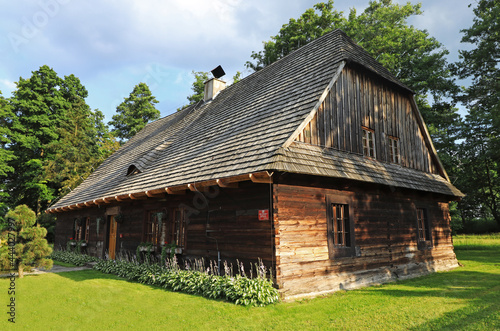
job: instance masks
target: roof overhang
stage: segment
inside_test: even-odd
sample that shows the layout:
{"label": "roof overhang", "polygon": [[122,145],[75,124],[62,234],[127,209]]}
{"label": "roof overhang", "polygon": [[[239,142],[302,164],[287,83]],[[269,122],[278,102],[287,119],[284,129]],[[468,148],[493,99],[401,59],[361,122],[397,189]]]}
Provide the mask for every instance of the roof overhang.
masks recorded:
{"label": "roof overhang", "polygon": [[169,195],[180,195],[185,194],[189,191],[196,192],[205,190],[205,188],[212,186],[217,186],[221,188],[239,188],[239,182],[247,181],[251,181],[254,183],[273,183],[272,176],[274,174],[267,171],[261,171],[263,172],[258,172],[235,176],[185,184],[158,188],[143,191],[128,193],[112,196],[103,197],[96,199],[84,202],[66,206],[48,209],[44,212],[53,214],[58,213],[110,204],[119,203],[123,201],[144,200],[154,198],[163,198]]}

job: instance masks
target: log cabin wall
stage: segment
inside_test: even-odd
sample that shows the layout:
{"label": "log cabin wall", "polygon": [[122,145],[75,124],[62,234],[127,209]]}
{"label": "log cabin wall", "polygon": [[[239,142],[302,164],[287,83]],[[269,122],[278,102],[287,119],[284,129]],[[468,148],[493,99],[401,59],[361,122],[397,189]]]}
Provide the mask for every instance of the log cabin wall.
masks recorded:
{"label": "log cabin wall", "polygon": [[[409,191],[396,190],[380,186],[324,179],[320,182],[314,178],[289,174],[285,174],[273,188],[274,211],[274,223],[276,235],[276,268],[277,284],[284,298],[289,299],[322,294],[344,289],[348,289],[400,279],[415,277],[432,271],[447,270],[458,266],[453,249],[449,221],[448,201],[445,197]],[[327,197],[332,201],[350,199],[349,211],[354,222],[355,240],[355,255],[350,257],[331,258],[329,251],[327,229]],[[430,247],[419,247],[416,208],[425,208],[431,229],[432,243]]]}
{"label": "log cabin wall", "polygon": [[432,173],[438,173],[423,137],[422,129],[418,124],[411,101],[413,97],[410,93],[387,83],[379,77],[372,75],[352,64],[345,67],[314,117],[296,139],[298,141],[363,155],[362,134],[362,127],[372,130],[375,136],[375,159],[384,162],[390,162],[389,137],[398,140],[400,162],[402,166]]}
{"label": "log cabin wall", "polygon": [[[245,268],[261,259],[268,268],[273,268],[274,256],[272,220],[259,221],[258,214],[259,210],[272,210],[270,184],[256,184],[249,182],[239,182],[239,188],[227,188],[211,187],[207,190],[201,189],[199,193],[188,191],[182,195],[166,195],[162,197],[139,200],[131,200],[118,203],[66,212],[57,215],[56,238],[56,247],[66,248],[66,242],[74,236],[74,218],[90,218],[90,234],[87,253],[102,257],[108,246],[109,219],[106,215],[106,209],[119,207],[119,211],[123,216],[123,221],[117,225],[116,248],[117,256],[127,253],[135,254],[138,245],[145,240],[145,222],[150,212],[166,212],[166,217],[163,221],[163,225],[166,229],[171,227],[172,210],[183,209],[187,217],[185,227],[185,248],[179,257],[187,259],[202,258],[215,260],[219,249],[222,260],[235,264],[237,259],[245,264]],[[101,218],[99,236],[96,229],[96,218]]]}

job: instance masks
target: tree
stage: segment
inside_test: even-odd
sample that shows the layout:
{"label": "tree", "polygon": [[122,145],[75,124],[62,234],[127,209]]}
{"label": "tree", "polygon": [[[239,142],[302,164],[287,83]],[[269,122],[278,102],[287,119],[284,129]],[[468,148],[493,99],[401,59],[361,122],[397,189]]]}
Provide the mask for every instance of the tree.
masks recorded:
{"label": "tree", "polygon": [[8,198],[7,189],[5,185],[5,179],[9,173],[13,173],[14,168],[9,164],[15,157],[12,151],[8,150],[7,147],[11,142],[9,138],[11,135],[10,130],[10,126],[13,116],[11,108],[7,100],[2,95],[0,90],[0,231],[1,231],[5,223],[3,216],[7,212],[8,208],[6,201]]}
{"label": "tree", "polygon": [[210,78],[210,73],[208,72],[198,72],[192,71],[192,75],[193,75],[195,79],[193,83],[191,88],[193,92],[193,94],[189,95],[187,98],[189,102],[188,104],[181,107],[176,110],[178,111],[182,110],[184,109],[191,105],[203,100],[204,96],[204,90],[205,82],[209,80]]}
{"label": "tree", "polygon": [[460,50],[460,62],[455,66],[455,70],[459,77],[471,79],[471,85],[465,89],[457,98],[470,110],[465,119],[461,148],[461,152],[463,156],[461,167],[461,187],[468,196],[461,203],[461,207],[466,218],[471,218],[478,213],[485,215],[490,214],[500,227],[500,66],[500,0],[479,0],[477,6],[474,10],[475,16],[472,27],[462,30],[463,34],[462,43],[469,43],[475,46],[472,50]]}
{"label": "tree", "polygon": [[14,115],[11,126],[11,143],[8,148],[17,157],[9,164],[16,170],[9,177],[7,183],[11,206],[26,204],[38,213],[45,208],[48,202],[54,198],[57,188],[46,180],[44,172],[44,163],[53,157],[47,153],[47,146],[60,138],[57,129],[65,119],[65,109],[70,108],[61,91],[62,80],[49,66],[43,66],[37,71],[33,72],[29,79],[20,78],[13,96],[10,100]]}
{"label": "tree", "polygon": [[117,114],[113,115],[112,120],[108,123],[116,128],[112,132],[115,136],[123,140],[129,139],[142,129],[148,123],[159,118],[160,118],[160,112],[153,106],[158,102],[151,92],[147,84],[143,83],[138,83],[130,94],[117,108]]}
{"label": "tree", "polygon": [[20,78],[9,104],[11,108],[11,117],[7,122],[9,142],[2,147],[14,157],[7,163],[14,171],[9,173],[2,182],[8,195],[0,200],[11,208],[17,205],[26,204],[39,215],[56,197],[63,195],[81,182],[82,178],[101,162],[101,155],[106,154],[102,150],[103,143],[97,132],[102,129],[102,115],[99,111],[93,112],[85,102],[88,92],[77,77],[71,75],[60,78],[54,70],[45,65],[33,72],[29,79]]}
{"label": "tree", "polygon": [[53,252],[49,246],[45,237],[48,231],[44,228],[39,226],[35,226],[36,220],[35,213],[25,205],[21,205],[10,211],[5,216],[9,221],[9,226],[8,230],[2,233],[2,242],[9,244],[0,246],[0,262],[3,270],[12,270],[14,265],[17,269],[19,274],[19,278],[23,278],[23,271],[28,271],[35,267],[43,267],[49,270],[52,266],[52,260],[45,258]]}
{"label": "tree", "polygon": [[[407,19],[412,16],[422,14],[421,5],[408,3],[404,5],[395,4],[390,0],[371,1],[366,9],[358,15],[356,9],[351,9],[347,17],[334,9],[333,0],[326,3],[319,3],[296,19],[290,19],[288,24],[283,25],[278,34],[264,43],[264,49],[251,55],[254,62],[247,61],[246,65],[248,69],[259,70],[315,39],[337,28],[341,29],[403,82],[416,92],[416,100],[424,118],[430,127],[433,138],[444,139],[451,134],[445,123],[455,122],[459,116],[453,104],[445,98],[455,94],[458,89],[453,79],[452,73],[446,59],[448,53],[436,39],[430,36],[427,32],[408,25]],[[428,101],[428,96],[432,96],[432,106]]]}

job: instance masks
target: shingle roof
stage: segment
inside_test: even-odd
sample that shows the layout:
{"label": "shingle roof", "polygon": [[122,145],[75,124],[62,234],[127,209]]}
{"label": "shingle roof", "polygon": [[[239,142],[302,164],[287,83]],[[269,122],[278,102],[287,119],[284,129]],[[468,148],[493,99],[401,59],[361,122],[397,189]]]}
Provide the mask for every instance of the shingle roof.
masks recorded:
{"label": "shingle roof", "polygon": [[[149,124],[109,158],[79,186],[55,204],[51,209],[82,203],[96,199],[233,176],[267,170],[277,170],[291,166],[290,158],[295,150],[291,147],[286,153],[280,148],[307,116],[313,108],[343,61],[354,61],[404,89],[410,90],[340,30],[336,30],[313,41],[289,55],[223,90],[213,101],[206,103],[202,102]],[[138,174],[126,176],[128,168],[133,165],[139,170]],[[366,174],[367,178],[376,174],[371,172]]]}
{"label": "shingle roof", "polygon": [[294,142],[291,146],[281,149],[276,153],[274,166],[275,170],[288,172],[323,176],[349,179],[359,181],[418,190],[422,191],[439,193],[451,196],[463,196],[463,194],[442,176],[404,167],[394,164],[381,162],[369,159],[357,154],[353,154],[298,142]]}

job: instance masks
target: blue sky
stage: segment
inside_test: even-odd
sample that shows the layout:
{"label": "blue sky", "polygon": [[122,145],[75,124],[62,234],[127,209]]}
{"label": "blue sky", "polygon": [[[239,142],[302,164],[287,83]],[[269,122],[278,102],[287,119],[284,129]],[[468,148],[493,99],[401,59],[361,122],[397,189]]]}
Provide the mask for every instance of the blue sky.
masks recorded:
{"label": "blue sky", "polygon": [[[6,98],[10,95],[20,77],[29,78],[32,72],[45,64],[51,67],[61,76],[75,74],[90,92],[87,101],[91,108],[103,111],[108,122],[118,106],[138,82],[146,82],[160,103],[156,105],[164,117],[188,102],[186,98],[191,92],[192,76],[191,71],[209,71],[221,64],[225,70],[228,82],[237,71],[249,74],[243,64],[250,59],[251,52],[261,50],[262,43],[278,32],[280,27],[292,17],[296,18],[320,0],[162,0],[103,0],[99,1],[55,0],[1,0],[0,21],[0,90]],[[421,29],[426,29],[450,51],[449,61],[458,60],[458,50],[468,47],[460,44],[461,37],[460,30],[471,26],[473,17],[472,9],[467,6],[473,0],[422,0],[423,15],[411,19],[410,23]],[[368,4],[369,0],[336,0],[335,9],[347,12],[353,7],[360,13]],[[407,1],[393,1],[401,4]]]}

